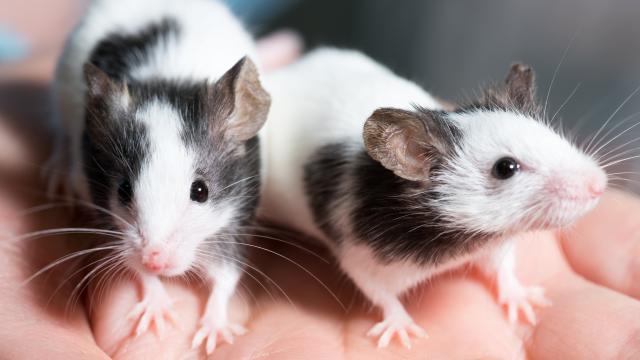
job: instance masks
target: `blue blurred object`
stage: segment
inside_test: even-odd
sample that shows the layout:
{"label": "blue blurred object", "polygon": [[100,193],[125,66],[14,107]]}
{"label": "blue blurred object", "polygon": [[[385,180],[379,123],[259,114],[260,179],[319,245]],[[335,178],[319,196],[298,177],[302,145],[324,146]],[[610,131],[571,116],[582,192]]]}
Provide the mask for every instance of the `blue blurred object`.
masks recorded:
{"label": "blue blurred object", "polygon": [[253,25],[261,25],[271,20],[289,7],[300,0],[225,0],[234,13],[240,18],[248,24]]}
{"label": "blue blurred object", "polygon": [[23,58],[27,55],[29,46],[26,40],[19,34],[11,31],[0,25],[0,62],[11,61],[18,60]]}

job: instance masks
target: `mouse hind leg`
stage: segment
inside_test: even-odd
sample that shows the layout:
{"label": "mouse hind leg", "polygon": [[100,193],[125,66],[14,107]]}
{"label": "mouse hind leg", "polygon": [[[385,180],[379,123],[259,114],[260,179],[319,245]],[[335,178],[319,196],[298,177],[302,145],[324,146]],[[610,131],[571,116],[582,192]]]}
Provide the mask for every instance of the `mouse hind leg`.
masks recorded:
{"label": "mouse hind leg", "polygon": [[426,337],[426,331],[416,324],[401,302],[400,297],[405,291],[427,278],[429,274],[412,263],[403,263],[383,264],[378,261],[370,248],[360,245],[350,245],[342,248],[337,252],[341,266],[362,292],[372,303],[382,311],[383,320],[375,325],[368,331],[367,336],[378,338],[377,344],[380,349],[388,346],[393,336],[397,337],[405,347],[411,348],[411,336],[422,338]]}

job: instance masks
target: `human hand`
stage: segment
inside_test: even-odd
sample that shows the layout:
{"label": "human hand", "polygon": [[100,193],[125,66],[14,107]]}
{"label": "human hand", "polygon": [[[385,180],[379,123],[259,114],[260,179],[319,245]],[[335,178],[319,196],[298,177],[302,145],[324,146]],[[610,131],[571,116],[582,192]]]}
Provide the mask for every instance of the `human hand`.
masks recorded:
{"label": "human hand", "polygon": [[[257,237],[256,244],[282,256],[258,249],[253,253],[252,264],[266,274],[250,271],[266,289],[247,275],[240,290],[246,300],[236,297],[234,315],[247,318],[248,335],[237,338],[234,345],[220,345],[211,358],[349,358],[516,358],[526,356],[533,359],[632,358],[639,356],[640,342],[640,286],[638,282],[640,238],[640,200],[618,192],[609,192],[598,207],[571,230],[563,233],[539,233],[528,236],[519,245],[519,275],[524,284],[545,286],[553,306],[539,309],[537,326],[520,325],[514,329],[508,324],[504,311],[497,305],[490,285],[473,271],[464,270],[439,277],[408,296],[405,302],[415,321],[427,330],[430,339],[415,340],[410,351],[395,342],[387,349],[379,350],[365,333],[380,317],[357,292],[323,249],[304,245],[328,261],[324,261],[292,245]],[[112,283],[109,288],[94,286],[88,293],[90,307],[68,307],[75,285],[65,274],[76,270],[63,264],[23,286],[24,280],[60,256],[82,246],[76,236],[27,239],[19,235],[41,229],[67,227],[71,221],[63,208],[53,207],[46,211],[26,214],[22,211],[42,204],[41,183],[36,179],[43,156],[33,158],[27,153],[21,159],[11,156],[12,166],[1,163],[0,201],[0,272],[4,280],[0,283],[1,358],[108,358],[104,351],[116,358],[192,358],[203,354],[190,351],[190,344],[207,293],[198,282],[170,282],[167,287],[176,304],[179,320],[162,339],[151,332],[134,339],[131,335],[133,324],[126,320],[126,314],[139,299],[135,283],[126,277]],[[19,137],[18,149],[30,150],[44,138],[32,135]],[[34,128],[24,127],[18,133],[30,134]],[[296,238],[277,235],[285,241],[294,243]],[[332,297],[334,293],[347,311]],[[23,107],[34,106],[29,101]]]}

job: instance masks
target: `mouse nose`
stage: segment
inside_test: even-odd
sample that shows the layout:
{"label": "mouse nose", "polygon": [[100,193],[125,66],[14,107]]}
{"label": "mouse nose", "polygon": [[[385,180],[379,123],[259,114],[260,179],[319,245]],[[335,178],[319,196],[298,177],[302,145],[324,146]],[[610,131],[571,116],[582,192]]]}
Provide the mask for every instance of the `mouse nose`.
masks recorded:
{"label": "mouse nose", "polygon": [[587,188],[589,193],[592,197],[599,197],[604,193],[604,189],[599,184],[595,183],[591,182],[593,183],[589,183]]}
{"label": "mouse nose", "polygon": [[595,198],[600,197],[604,193],[606,186],[606,177],[597,175],[591,177],[587,180],[586,187],[587,192],[591,197]]}
{"label": "mouse nose", "polygon": [[157,273],[163,270],[167,267],[167,263],[166,258],[159,250],[152,250],[143,254],[142,259],[142,263],[145,268],[153,273]]}

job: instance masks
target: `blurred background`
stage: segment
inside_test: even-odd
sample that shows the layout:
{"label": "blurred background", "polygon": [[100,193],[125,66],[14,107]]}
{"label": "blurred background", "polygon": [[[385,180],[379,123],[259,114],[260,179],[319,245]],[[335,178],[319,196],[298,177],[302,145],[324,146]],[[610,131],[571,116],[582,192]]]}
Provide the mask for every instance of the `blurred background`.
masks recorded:
{"label": "blurred background", "polygon": [[[611,123],[599,136],[609,133],[607,139],[625,132],[607,147],[619,160],[640,155],[640,126],[625,131],[640,121],[640,93],[633,96],[616,112],[619,107],[640,85],[640,2],[635,0],[463,0],[457,1],[393,0],[226,0],[257,37],[284,28],[296,30],[303,36],[308,49],[322,45],[332,45],[359,49],[386,65],[399,74],[415,81],[437,96],[456,102],[471,96],[489,82],[502,80],[511,62],[522,61],[534,66],[538,76],[538,95],[543,100],[548,96],[548,113],[550,117],[557,113],[569,133],[575,133],[578,140],[588,140],[614,112]],[[6,115],[6,107],[15,105],[14,99],[27,91],[16,83],[15,78],[48,79],[65,37],[81,13],[86,0],[0,0],[0,116]],[[617,184],[639,191],[640,161],[629,159],[607,169],[632,181],[620,180]],[[37,94],[39,101],[47,95]]]}

